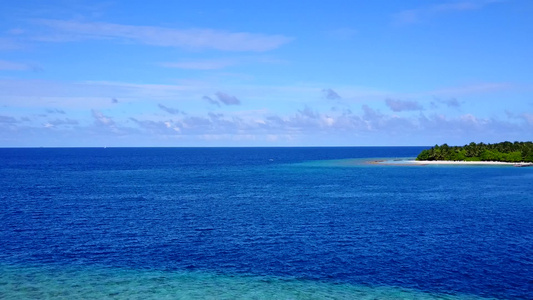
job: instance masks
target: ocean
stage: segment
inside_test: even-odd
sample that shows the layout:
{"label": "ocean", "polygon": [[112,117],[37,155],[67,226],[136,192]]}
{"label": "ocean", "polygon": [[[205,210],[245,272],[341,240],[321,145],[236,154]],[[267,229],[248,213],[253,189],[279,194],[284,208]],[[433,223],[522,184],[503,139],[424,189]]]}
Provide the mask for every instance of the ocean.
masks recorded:
{"label": "ocean", "polygon": [[511,166],[429,166],[369,164],[370,160],[414,158],[424,147],[308,147],[296,148],[0,148],[0,299],[533,299],[533,168],[518,168]]}

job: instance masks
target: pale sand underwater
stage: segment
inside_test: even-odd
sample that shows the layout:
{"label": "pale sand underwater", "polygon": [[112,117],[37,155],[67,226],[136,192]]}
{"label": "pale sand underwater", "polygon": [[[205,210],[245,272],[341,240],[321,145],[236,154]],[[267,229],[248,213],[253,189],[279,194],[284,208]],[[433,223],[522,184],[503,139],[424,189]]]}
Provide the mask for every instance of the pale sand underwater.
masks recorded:
{"label": "pale sand underwater", "polygon": [[218,300],[225,299],[317,299],[379,299],[448,300],[486,300],[494,298],[485,298],[473,295],[432,293],[390,286],[371,286],[329,283],[307,280],[286,279],[268,276],[227,275],[203,272],[179,272],[148,270],[131,270],[87,268],[66,268],[4,267],[0,266],[0,299],[7,299],[142,299],[214,299]]}

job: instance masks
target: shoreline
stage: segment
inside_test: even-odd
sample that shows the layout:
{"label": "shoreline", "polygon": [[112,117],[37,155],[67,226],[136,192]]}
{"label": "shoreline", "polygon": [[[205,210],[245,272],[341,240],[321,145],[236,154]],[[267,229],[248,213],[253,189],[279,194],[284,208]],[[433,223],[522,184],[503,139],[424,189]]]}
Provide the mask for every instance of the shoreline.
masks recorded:
{"label": "shoreline", "polygon": [[439,160],[428,161],[408,160],[380,160],[376,161],[371,161],[372,164],[400,165],[417,165],[421,166],[428,165],[497,165],[508,166],[525,167],[529,167],[533,166],[533,163],[525,162],[511,162],[489,161],[461,161]]}
{"label": "shoreline", "polygon": [[533,163],[523,162],[511,162],[489,161],[450,161],[446,160],[436,161],[420,161],[414,160],[410,162],[412,163],[425,165],[423,164],[429,164],[460,165],[503,165],[524,166],[533,166]]}

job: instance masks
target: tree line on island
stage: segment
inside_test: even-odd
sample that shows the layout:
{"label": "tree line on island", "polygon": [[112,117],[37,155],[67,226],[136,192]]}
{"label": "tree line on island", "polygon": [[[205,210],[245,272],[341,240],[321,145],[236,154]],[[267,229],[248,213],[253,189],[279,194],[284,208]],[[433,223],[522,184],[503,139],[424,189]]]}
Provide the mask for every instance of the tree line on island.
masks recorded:
{"label": "tree line on island", "polygon": [[464,146],[448,146],[447,144],[437,145],[429,149],[424,150],[417,156],[416,160],[428,161],[439,160],[462,161],[490,161],[513,162],[533,162],[533,142],[511,142],[508,141],[494,144],[474,143],[474,142]]}

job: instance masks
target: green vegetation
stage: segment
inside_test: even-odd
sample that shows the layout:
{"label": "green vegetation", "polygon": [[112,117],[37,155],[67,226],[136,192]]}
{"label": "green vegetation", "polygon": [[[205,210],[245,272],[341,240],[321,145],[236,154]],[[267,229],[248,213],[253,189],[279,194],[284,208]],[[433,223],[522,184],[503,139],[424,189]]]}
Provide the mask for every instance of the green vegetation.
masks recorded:
{"label": "green vegetation", "polygon": [[506,141],[501,143],[493,144],[487,144],[481,143],[477,144],[473,142],[464,146],[448,146],[446,143],[440,146],[436,145],[430,149],[424,150],[418,155],[417,160],[439,160],[462,161],[491,161],[514,162],[533,162],[533,142],[514,142],[514,143]]}

